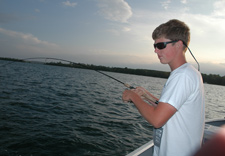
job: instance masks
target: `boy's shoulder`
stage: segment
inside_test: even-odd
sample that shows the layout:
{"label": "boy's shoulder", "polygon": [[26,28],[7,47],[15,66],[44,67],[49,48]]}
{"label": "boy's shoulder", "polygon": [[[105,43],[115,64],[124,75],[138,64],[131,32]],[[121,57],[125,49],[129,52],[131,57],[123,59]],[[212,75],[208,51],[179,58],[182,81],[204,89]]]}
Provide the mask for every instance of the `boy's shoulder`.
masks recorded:
{"label": "boy's shoulder", "polygon": [[189,63],[186,63],[184,64],[178,68],[176,69],[172,72],[171,71],[170,77],[184,77],[189,78],[195,80],[196,78],[200,78],[201,76],[200,72],[193,66]]}

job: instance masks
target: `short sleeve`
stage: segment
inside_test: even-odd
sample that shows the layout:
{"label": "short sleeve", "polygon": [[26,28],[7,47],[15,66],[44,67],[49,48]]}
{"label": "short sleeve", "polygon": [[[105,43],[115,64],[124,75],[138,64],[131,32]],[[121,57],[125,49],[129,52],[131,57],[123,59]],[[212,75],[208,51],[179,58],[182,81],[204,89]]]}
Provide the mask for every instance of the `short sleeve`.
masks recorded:
{"label": "short sleeve", "polygon": [[167,103],[173,106],[178,110],[183,105],[190,95],[191,94],[193,89],[193,85],[194,85],[190,78],[185,74],[183,73],[178,73],[169,78],[164,87],[159,101],[162,102]]}

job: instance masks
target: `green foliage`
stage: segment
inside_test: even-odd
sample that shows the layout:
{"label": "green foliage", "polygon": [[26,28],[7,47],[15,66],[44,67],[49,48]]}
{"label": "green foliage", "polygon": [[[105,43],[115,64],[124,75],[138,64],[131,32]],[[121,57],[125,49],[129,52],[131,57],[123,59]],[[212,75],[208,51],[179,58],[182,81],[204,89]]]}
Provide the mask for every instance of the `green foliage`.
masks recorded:
{"label": "green foliage", "polygon": [[[170,74],[170,72],[158,71],[154,70],[140,69],[133,69],[125,67],[126,68],[112,67],[100,66],[92,65],[77,63],[67,65],[59,63],[51,63],[51,65],[57,65],[66,66],[70,67],[87,69],[94,70],[99,70],[104,71],[121,73],[128,74],[138,75],[155,77],[164,78],[168,78]],[[205,83],[212,84],[221,85],[225,86],[225,76],[221,77],[220,75],[215,75],[211,74],[207,75],[208,74],[202,74],[204,84]]]}
{"label": "green foliage", "polygon": [[[168,78],[170,74],[170,72],[158,71],[154,70],[140,69],[133,69],[125,67],[126,68],[112,67],[100,66],[78,63],[71,63],[67,64],[59,62],[49,62],[51,63],[46,63],[44,64],[51,65],[60,66],[76,68],[80,68],[93,70],[97,70],[104,71],[121,73],[137,75],[147,76],[163,78]],[[202,74],[204,84],[205,83],[212,84],[221,85],[225,86],[225,76],[221,77],[220,75],[208,74],[210,75],[204,74]],[[18,59],[10,58],[2,58],[0,57],[1,60],[17,61],[21,62],[25,62],[26,61]]]}
{"label": "green foliage", "polygon": [[210,75],[202,74],[203,80],[204,83],[213,84],[220,85],[224,85],[225,87],[225,76],[221,77],[220,75],[208,74]]}
{"label": "green foliage", "polygon": [[0,60],[12,61],[19,62],[24,62],[24,60],[12,58],[6,58],[0,57]]}

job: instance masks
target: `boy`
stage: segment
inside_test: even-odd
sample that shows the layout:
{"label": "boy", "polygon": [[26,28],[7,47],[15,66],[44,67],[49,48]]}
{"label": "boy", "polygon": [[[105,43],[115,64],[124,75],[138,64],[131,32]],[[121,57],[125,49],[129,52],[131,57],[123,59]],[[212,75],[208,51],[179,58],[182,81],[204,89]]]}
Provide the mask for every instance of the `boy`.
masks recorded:
{"label": "boy", "polygon": [[[195,68],[186,61],[185,53],[190,41],[190,31],[188,26],[183,22],[174,19],[162,24],[155,29],[152,35],[152,37],[155,42],[154,47],[159,59],[162,64],[168,64],[171,70],[171,73],[162,91],[160,99],[157,98],[140,86],[132,90],[125,90],[122,97],[124,101],[132,101],[135,105],[141,114],[148,122],[154,126],[154,156],[188,156],[192,155],[200,148],[203,136],[205,115],[204,88],[201,75]],[[152,104],[151,106],[142,99],[147,100]],[[153,100],[149,100],[149,95]]]}

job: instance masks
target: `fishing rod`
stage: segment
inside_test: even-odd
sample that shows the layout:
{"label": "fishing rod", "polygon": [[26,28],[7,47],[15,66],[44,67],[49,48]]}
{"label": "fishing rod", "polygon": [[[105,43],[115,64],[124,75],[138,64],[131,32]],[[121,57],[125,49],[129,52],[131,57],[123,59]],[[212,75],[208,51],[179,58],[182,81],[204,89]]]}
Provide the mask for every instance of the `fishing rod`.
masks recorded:
{"label": "fishing rod", "polygon": [[[40,59],[51,60],[55,60],[67,62],[69,63],[83,67],[84,67],[84,65],[76,63],[75,62],[63,59],[48,57],[35,57],[31,58],[19,59],[19,61],[33,60],[36,59],[36,60]],[[134,89],[136,88],[132,86],[117,79],[113,77],[98,70],[93,69],[95,70],[93,71],[95,71],[112,79],[122,84],[126,87],[130,89]],[[0,67],[8,65],[13,63],[16,61],[12,61],[12,62],[7,63],[0,66]]]}
{"label": "fishing rod", "polygon": [[[18,61],[23,61],[35,59],[37,60],[38,59],[53,60],[55,60],[67,62],[72,64],[75,65],[82,67],[87,67],[81,64],[75,63],[75,62],[63,59],[48,57],[32,57],[34,58],[29,58],[21,59]],[[114,80],[122,84],[126,87],[130,89],[134,89],[136,88],[132,86],[117,79],[109,75],[98,70],[92,69],[93,70],[101,74]],[[146,95],[145,94],[145,99],[146,97],[149,101],[150,103],[150,101],[156,104],[158,104],[158,101],[153,98],[153,97]],[[16,62],[14,61],[7,63],[0,66],[1,67],[14,63]]]}

